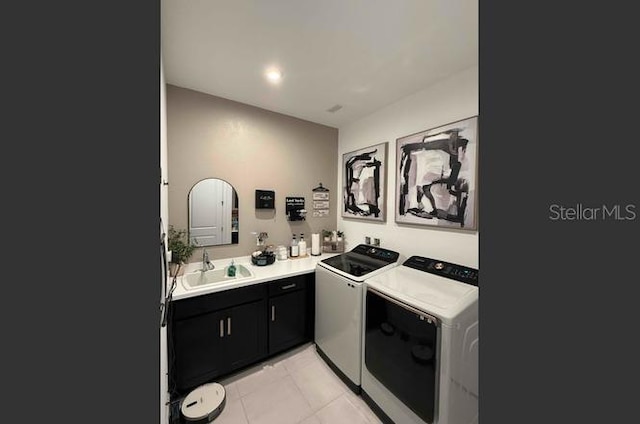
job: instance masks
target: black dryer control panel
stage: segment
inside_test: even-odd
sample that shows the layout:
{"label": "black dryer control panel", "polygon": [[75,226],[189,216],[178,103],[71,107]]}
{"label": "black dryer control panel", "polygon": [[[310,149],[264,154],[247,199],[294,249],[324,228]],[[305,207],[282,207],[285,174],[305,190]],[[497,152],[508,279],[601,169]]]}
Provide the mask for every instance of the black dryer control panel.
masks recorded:
{"label": "black dryer control panel", "polygon": [[411,256],[402,264],[405,266],[458,281],[476,286],[478,286],[478,270],[460,265],[434,259],[418,256]]}

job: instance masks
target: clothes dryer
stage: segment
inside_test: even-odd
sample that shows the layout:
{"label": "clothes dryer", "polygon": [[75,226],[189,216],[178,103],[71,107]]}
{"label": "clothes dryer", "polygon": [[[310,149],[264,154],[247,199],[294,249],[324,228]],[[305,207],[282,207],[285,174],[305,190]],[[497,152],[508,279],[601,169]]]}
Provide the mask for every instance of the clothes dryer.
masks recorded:
{"label": "clothes dryer", "polygon": [[460,265],[413,255],[401,265],[374,276],[364,282],[365,291],[363,313],[362,396],[373,410],[397,423],[412,424],[472,424],[478,422],[478,270]]}

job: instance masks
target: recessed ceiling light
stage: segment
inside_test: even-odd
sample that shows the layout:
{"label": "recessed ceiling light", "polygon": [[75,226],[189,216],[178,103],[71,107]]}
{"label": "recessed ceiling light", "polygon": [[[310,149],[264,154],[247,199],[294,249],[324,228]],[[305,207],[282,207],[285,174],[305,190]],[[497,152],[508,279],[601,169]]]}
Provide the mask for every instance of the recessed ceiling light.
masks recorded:
{"label": "recessed ceiling light", "polygon": [[276,69],[271,69],[266,72],[266,77],[270,82],[274,83],[278,83],[282,78],[282,74],[280,70]]}

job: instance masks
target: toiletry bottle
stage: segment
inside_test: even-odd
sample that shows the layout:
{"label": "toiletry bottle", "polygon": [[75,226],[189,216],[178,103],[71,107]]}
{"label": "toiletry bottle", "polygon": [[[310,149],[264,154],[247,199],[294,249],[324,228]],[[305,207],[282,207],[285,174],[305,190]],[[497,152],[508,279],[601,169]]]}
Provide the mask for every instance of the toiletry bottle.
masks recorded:
{"label": "toiletry bottle", "polygon": [[227,269],[227,276],[231,277],[235,277],[236,272],[236,268],[234,264],[234,263],[233,259],[232,261],[228,268]]}
{"label": "toiletry bottle", "polygon": [[302,232],[300,235],[300,241],[298,242],[299,252],[299,256],[302,257],[306,256],[307,252],[306,242],[304,239],[304,235]]}
{"label": "toiletry bottle", "polygon": [[290,256],[293,257],[298,257],[299,255],[299,247],[298,242],[296,239],[295,234],[293,234],[293,236],[290,247]]}

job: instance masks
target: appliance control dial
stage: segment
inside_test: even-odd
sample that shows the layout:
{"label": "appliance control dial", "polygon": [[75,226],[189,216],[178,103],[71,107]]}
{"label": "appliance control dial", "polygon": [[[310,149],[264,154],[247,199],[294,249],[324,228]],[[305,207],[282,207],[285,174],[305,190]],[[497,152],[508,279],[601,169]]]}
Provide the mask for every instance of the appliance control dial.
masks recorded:
{"label": "appliance control dial", "polygon": [[444,264],[441,262],[439,262],[434,265],[435,269],[440,270],[442,270],[444,268]]}

